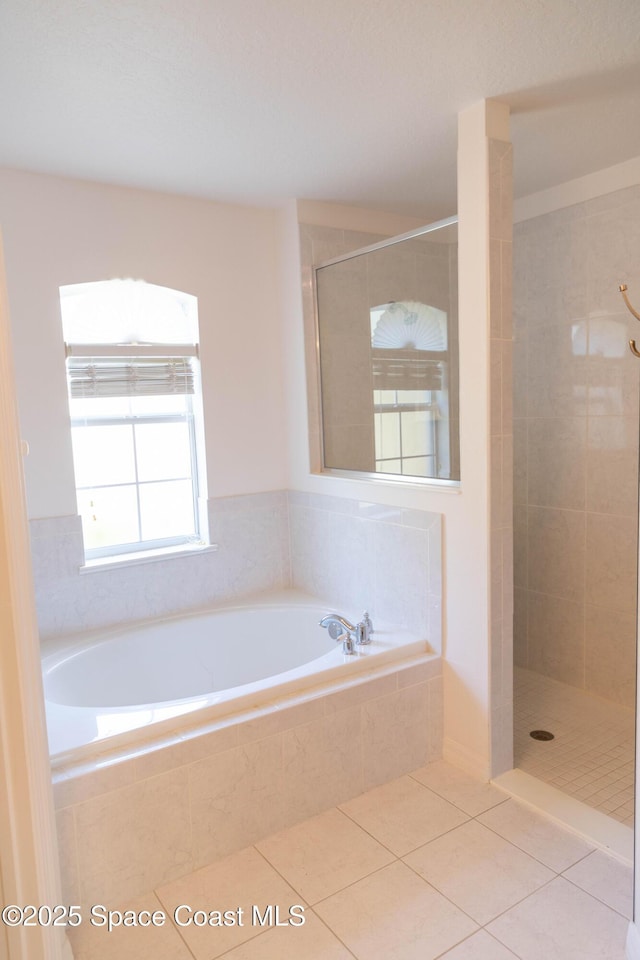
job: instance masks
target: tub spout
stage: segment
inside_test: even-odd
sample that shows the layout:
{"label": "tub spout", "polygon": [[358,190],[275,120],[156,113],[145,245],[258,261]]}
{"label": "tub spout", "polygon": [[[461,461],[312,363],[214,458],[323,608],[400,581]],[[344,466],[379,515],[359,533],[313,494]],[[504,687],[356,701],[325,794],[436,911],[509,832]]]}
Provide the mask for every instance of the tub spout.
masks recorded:
{"label": "tub spout", "polygon": [[355,626],[343,617],[334,613],[328,614],[320,620],[320,626],[327,628],[332,639],[343,643],[344,654],[354,654],[354,644],[363,645],[370,643],[371,639],[370,635],[373,630],[369,615],[365,612],[363,619]]}
{"label": "tub spout", "polygon": [[343,617],[334,613],[330,613],[323,617],[319,624],[322,627],[327,628],[332,639],[339,639],[339,634],[345,631],[349,634],[354,634],[356,627]]}

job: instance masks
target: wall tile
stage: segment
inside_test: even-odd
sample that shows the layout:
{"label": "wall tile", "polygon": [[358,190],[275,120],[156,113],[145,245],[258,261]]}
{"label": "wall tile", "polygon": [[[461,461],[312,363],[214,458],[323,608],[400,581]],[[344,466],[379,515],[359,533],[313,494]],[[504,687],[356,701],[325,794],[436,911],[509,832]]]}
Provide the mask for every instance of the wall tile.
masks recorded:
{"label": "wall tile", "polygon": [[490,272],[490,339],[500,339],[502,335],[502,272],[501,249],[502,241],[497,238],[490,238],[490,257],[492,268]]}
{"label": "wall tile", "polygon": [[637,324],[634,328],[629,320],[627,324],[624,351],[619,357],[603,357],[593,356],[589,357],[586,369],[586,378],[588,386],[588,417],[613,416],[626,416],[638,419],[639,401],[640,364],[627,348],[627,339],[637,337]]}
{"label": "wall tile", "polygon": [[513,461],[514,479],[514,505],[526,505],[528,501],[528,419],[515,419],[514,424],[514,457]]}
{"label": "wall tile", "polygon": [[[395,673],[364,682],[354,683],[335,693],[329,694],[324,698],[324,713],[329,714],[334,714],[342,710],[357,706],[369,700],[378,698],[396,691],[398,687],[398,679]],[[416,671],[421,672],[430,665],[423,664],[412,669],[414,676]],[[404,685],[410,685],[410,679],[406,677]],[[407,669],[403,674],[410,674]],[[419,682],[418,678],[412,682]]]}
{"label": "wall tile", "polygon": [[504,340],[511,340],[513,336],[513,245],[511,241],[508,242],[502,241],[500,245],[501,267],[502,302],[502,323],[501,338]]}
{"label": "wall tile", "polygon": [[[424,635],[429,629],[429,609],[441,596],[441,535],[440,518],[435,514],[410,511],[410,525],[390,521],[403,520],[403,512],[370,504],[356,504],[359,513],[355,516],[329,509],[331,498],[313,497],[309,508],[292,502],[290,509],[291,553],[294,586],[327,598],[332,602],[346,604],[354,617],[367,608],[373,617],[399,624]],[[438,636],[432,641],[437,650]],[[432,625],[437,630],[435,618]]]}
{"label": "wall tile", "polygon": [[375,592],[376,603],[383,612],[382,618],[414,630],[424,635],[427,630],[427,596],[429,588],[429,540],[426,532],[417,529],[389,524],[377,524],[374,536]]}
{"label": "wall tile", "polygon": [[587,469],[587,509],[593,513],[620,514],[632,517],[637,516],[638,504],[638,420],[634,417],[591,417],[588,426]]}
{"label": "wall tile", "polygon": [[134,759],[118,763],[113,763],[98,760],[96,763],[89,762],[76,768],[74,776],[60,777],[55,777],[53,782],[54,802],[57,809],[84,802],[107,792],[116,790],[135,782],[136,768]]}
{"label": "wall tile", "polygon": [[528,574],[529,556],[528,533],[528,510],[526,506],[516,506],[514,510],[513,547],[514,553],[513,557],[514,565],[514,589],[528,590]]}
{"label": "wall tile", "polygon": [[513,344],[513,410],[514,418],[524,418],[527,414],[527,366],[528,346],[526,342],[516,340]]}
{"label": "wall tile", "polygon": [[103,902],[113,897],[134,896],[191,870],[191,831],[187,772],[179,769],[112,792],[78,805],[75,812],[82,902]]}
{"label": "wall tile", "polygon": [[585,598],[585,575],[586,526],[584,513],[578,511],[562,510],[530,506],[528,510],[528,556],[529,560],[528,581],[529,590],[578,602]]}
{"label": "wall tile", "polygon": [[528,421],[528,503],[532,505],[580,510],[585,508],[586,468],[586,418],[569,418],[537,419]]}
{"label": "wall tile", "polygon": [[366,790],[416,769],[426,763],[429,750],[428,741],[429,689],[427,682],[403,689],[398,692],[364,704],[362,708],[363,738],[363,789]]}
{"label": "wall tile", "polygon": [[[515,402],[516,406],[514,491],[517,504],[529,504],[527,527],[515,518],[515,577],[516,589],[516,663],[544,671],[560,680],[571,674],[579,628],[577,611],[559,599],[579,604],[585,628],[584,681],[588,690],[624,702],[627,697],[629,664],[636,648],[625,625],[635,604],[638,433],[640,366],[627,348],[628,338],[637,336],[637,323],[624,308],[617,286],[621,281],[640,287],[638,261],[640,189],[638,185],[517,224],[514,233]],[[541,629],[543,604],[548,603],[547,620],[559,620],[562,608],[566,645],[550,654],[548,633]],[[605,657],[597,635],[611,637],[607,646],[616,653]],[[535,614],[527,635],[527,605]],[[533,508],[534,503],[552,508],[545,513]],[[527,588],[538,594],[527,598]]]}
{"label": "wall tile", "polygon": [[528,643],[529,655],[528,668],[577,687],[584,687],[585,658],[584,653],[584,609],[582,604],[530,592],[528,596]]}
{"label": "wall tile", "polygon": [[527,610],[528,596],[528,590],[515,588],[514,593],[514,665],[520,667],[528,668],[528,614]]}
{"label": "wall tile", "polygon": [[535,326],[529,330],[527,353],[527,416],[532,417],[583,417],[586,411],[589,367],[586,352],[586,324],[584,334],[576,333],[577,322],[572,318],[568,320],[561,318],[558,322]]}
{"label": "wall tile", "polygon": [[273,704],[268,709],[257,716],[242,723],[237,726],[237,737],[240,744],[263,739],[274,735],[284,730],[319,719],[324,715],[324,698],[317,697],[291,706],[284,706],[280,709],[273,709]]}
{"label": "wall tile", "polygon": [[295,823],[354,796],[363,791],[361,744],[361,707],[356,706],[328,716],[321,720],[298,727],[283,734],[283,785],[288,823]]}
{"label": "wall tile", "polygon": [[513,345],[511,340],[503,340],[499,343],[501,355],[502,375],[501,379],[502,429],[503,433],[508,434],[513,432],[513,417],[514,411],[513,388]]}
{"label": "wall tile", "polygon": [[510,501],[512,496],[511,491],[505,491],[503,485],[503,450],[504,440],[502,436],[492,436],[490,442],[490,512],[491,526],[493,530],[501,528],[503,524],[505,501],[508,493]]}
{"label": "wall tile", "polygon": [[443,679],[442,675],[429,681],[429,710],[427,763],[431,763],[442,759],[444,724],[444,702]]}
{"label": "wall tile", "polygon": [[[437,678],[441,676],[441,664],[439,660],[435,659],[402,668],[397,671],[397,687],[400,689]],[[392,691],[384,691],[385,694]]]}
{"label": "wall tile", "polygon": [[633,612],[619,612],[601,609],[588,604],[586,608],[585,643],[585,687],[599,696],[631,708],[635,708],[636,652],[636,618]]}
{"label": "wall tile", "polygon": [[640,242],[640,196],[634,196],[625,204],[614,209],[608,209],[589,217],[586,221],[588,244],[588,291],[592,308],[610,311],[619,308],[620,300],[618,285],[626,282],[632,291],[640,282],[640,267],[638,263],[638,249]]}
{"label": "wall tile", "polygon": [[249,743],[193,764],[188,768],[190,789],[194,866],[199,867],[237,850],[282,827],[284,820],[282,797],[282,736],[277,735],[255,743]]}
{"label": "wall tile", "polygon": [[40,634],[44,638],[103,628],[121,623],[169,615],[218,603],[229,597],[288,585],[290,581],[287,495],[283,490],[260,494],[219,499],[209,503],[210,529],[214,541],[219,543],[219,551],[176,557],[141,565],[95,571],[80,576],[77,569],[84,560],[79,531],[71,532],[80,519],[66,517],[32,521],[32,558]]}
{"label": "wall tile", "polygon": [[637,522],[632,518],[595,514],[587,514],[587,527],[586,594],[590,604],[619,612],[634,612],[636,605],[637,575]]}
{"label": "wall tile", "polygon": [[76,847],[76,839],[74,815],[73,809],[64,809],[58,811],[56,815],[56,825],[61,881],[61,889],[62,903],[70,905],[80,903],[80,891]]}
{"label": "wall tile", "polygon": [[513,490],[514,486],[513,467],[513,459],[514,455],[513,450],[513,436],[510,432],[503,435],[502,439],[503,443],[502,454],[502,473],[503,501],[501,507],[501,511],[500,526],[511,528],[513,524]]}
{"label": "wall tile", "polygon": [[179,737],[178,742],[168,745],[164,745],[154,750],[143,751],[134,760],[136,780],[142,780],[194,762],[208,756],[226,751],[235,746],[238,740],[238,726],[230,724],[217,730],[199,735]]}

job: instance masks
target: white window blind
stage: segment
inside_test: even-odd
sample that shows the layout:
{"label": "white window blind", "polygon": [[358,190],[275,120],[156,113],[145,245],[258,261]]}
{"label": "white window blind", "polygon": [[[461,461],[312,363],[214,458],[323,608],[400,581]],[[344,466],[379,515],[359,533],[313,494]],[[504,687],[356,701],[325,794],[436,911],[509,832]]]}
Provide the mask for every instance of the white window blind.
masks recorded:
{"label": "white window blind", "polygon": [[91,397],[104,398],[109,397],[179,395],[194,394],[194,378],[193,359],[189,357],[150,357],[146,356],[126,357],[88,357],[71,355],[67,360],[69,394],[72,399]]}

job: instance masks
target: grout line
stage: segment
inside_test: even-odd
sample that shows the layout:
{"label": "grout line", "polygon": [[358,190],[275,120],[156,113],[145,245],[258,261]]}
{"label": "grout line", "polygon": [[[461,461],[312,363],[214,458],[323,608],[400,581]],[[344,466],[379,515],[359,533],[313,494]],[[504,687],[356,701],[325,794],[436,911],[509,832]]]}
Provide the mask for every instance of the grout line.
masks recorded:
{"label": "grout line", "polygon": [[[454,831],[472,819],[468,814],[464,814],[467,818],[463,823],[457,824],[445,830],[433,837],[421,843],[402,854],[397,854],[381,840],[371,833],[351,815],[342,809],[342,812],[373,839],[391,853],[395,859],[403,860],[403,858],[413,853],[432,842]],[[459,812],[463,812],[459,808],[455,808]]]}
{"label": "grout line", "polygon": [[153,888],[152,894],[157,900],[159,902],[164,913],[169,916],[170,925],[173,930],[175,930],[193,960],[198,960],[182,933],[182,928],[178,927],[173,920],[173,914],[165,903],[161,898],[158,892],[157,888]]}
{"label": "grout line", "polygon": [[[586,889],[568,877],[562,875],[563,879],[572,884],[576,888],[601,903],[606,907],[630,923],[632,918],[622,913],[610,904],[605,901],[598,895]],[[632,908],[633,910],[633,903]]]}
{"label": "grout line", "polygon": [[337,939],[352,957],[357,960],[356,956],[335,930],[333,930],[325,920],[317,913],[313,907],[308,908],[321,924],[328,930],[331,935]]}
{"label": "grout line", "polygon": [[463,914],[475,924],[477,928],[473,933],[477,933],[483,926],[478,920],[473,917],[463,908],[453,900],[434,883],[429,881],[416,870],[412,865],[407,863],[403,860],[401,860],[405,867],[412,871],[426,886],[430,887],[451,904],[455,909]]}

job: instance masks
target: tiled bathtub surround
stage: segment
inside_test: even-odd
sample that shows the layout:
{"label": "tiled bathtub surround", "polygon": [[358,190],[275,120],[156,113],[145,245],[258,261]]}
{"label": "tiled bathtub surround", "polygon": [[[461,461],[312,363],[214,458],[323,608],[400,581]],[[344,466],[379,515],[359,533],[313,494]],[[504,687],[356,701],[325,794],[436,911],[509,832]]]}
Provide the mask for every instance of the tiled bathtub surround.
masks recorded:
{"label": "tiled bathtub surround", "polygon": [[329,686],[297,701],[291,700],[253,714],[246,714],[176,739],[156,751],[131,754],[115,763],[106,758],[91,768],[61,771],[54,786],[65,903],[91,904],[115,897],[126,899],[196,869],[264,837],[410,771],[441,755],[442,731],[442,681],[439,657],[379,671],[372,677],[338,689]]}
{"label": "tiled bathtub surround", "polygon": [[637,323],[624,308],[617,285],[627,282],[632,300],[640,302],[640,184],[515,225],[514,261],[515,545],[515,663],[626,706],[633,706],[635,694],[635,635],[638,473],[638,392],[640,362],[630,354],[626,341],[638,335]]}
{"label": "tiled bathtub surround", "polygon": [[265,590],[296,586],[340,604],[354,617],[367,608],[372,616],[403,626],[426,637],[436,653],[441,647],[441,526],[440,515],[332,497],[281,491],[210,501],[210,531],[219,550],[142,564],[78,574],[83,560],[80,518],[65,517],[31,521],[32,552],[39,625],[42,638],[69,634],[201,608]]}
{"label": "tiled bathtub surround", "polygon": [[337,604],[344,605],[355,614],[367,608],[375,622],[375,617],[397,624],[426,637],[435,653],[441,650],[441,517],[437,514],[307,493],[289,492],[292,582],[294,587],[329,598]]}
{"label": "tiled bathtub surround", "polygon": [[68,634],[205,607],[251,593],[287,586],[290,582],[287,494],[283,491],[217,499],[209,501],[209,523],[212,538],[219,550],[166,558],[148,563],[78,573],[84,560],[80,517],[71,516],[31,521],[31,544],[39,628],[43,638]]}
{"label": "tiled bathtub surround", "polygon": [[[63,879],[69,902],[95,903],[113,895],[132,896],[185,873],[440,756],[442,745],[442,681],[439,657],[398,666],[389,665],[344,688],[316,688],[304,699],[271,704],[257,715],[228,718],[205,728],[194,714],[194,730],[172,737],[158,749],[132,747],[125,756],[104,754],[94,763],[58,769],[55,788]],[[43,635],[63,634],[202,607],[257,591],[289,586],[310,587],[355,617],[367,607],[373,618],[394,621],[426,637],[437,653],[441,642],[441,523],[438,515],[316,495],[279,492],[214,501],[211,505],[211,530],[219,551],[84,574],[77,572],[82,559],[82,543],[77,518],[32,521],[32,545],[40,627]]]}

